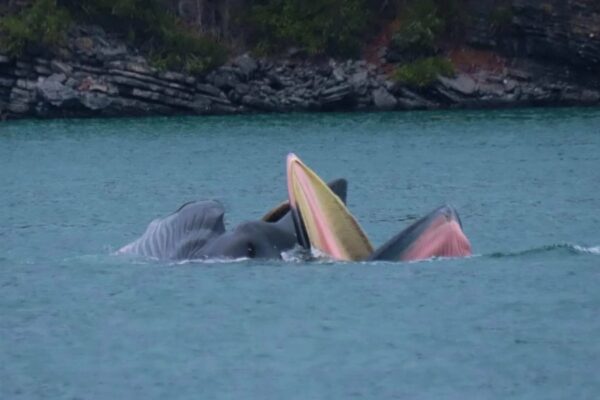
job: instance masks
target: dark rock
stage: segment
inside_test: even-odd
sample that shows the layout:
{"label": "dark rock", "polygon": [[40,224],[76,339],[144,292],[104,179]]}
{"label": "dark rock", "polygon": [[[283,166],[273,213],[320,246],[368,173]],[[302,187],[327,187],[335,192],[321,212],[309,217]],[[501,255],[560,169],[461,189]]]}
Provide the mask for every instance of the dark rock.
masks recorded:
{"label": "dark rock", "polygon": [[197,96],[192,103],[191,107],[194,112],[198,114],[206,114],[210,112],[211,110],[212,103],[210,100],[205,97],[201,96]]}
{"label": "dark rock", "polygon": [[59,74],[53,74],[47,77],[46,80],[49,81],[53,81],[61,83],[64,83],[66,80],[67,79],[65,74],[61,73],[57,73]]}
{"label": "dark rock", "polygon": [[111,45],[107,43],[103,43],[104,45],[98,48],[96,52],[97,58],[102,61],[110,61],[120,59],[127,54],[127,49],[125,45],[121,44],[115,46],[111,46]]}
{"label": "dark rock", "polygon": [[477,89],[477,85],[475,81],[469,76],[465,74],[459,74],[454,78],[447,78],[442,76],[438,77],[438,81],[446,88],[454,91],[466,96],[470,96],[474,94]]}
{"label": "dark rock", "polygon": [[60,61],[56,60],[52,60],[50,64],[51,69],[55,72],[57,73],[61,73],[67,75],[68,75],[72,72],[73,68],[69,65]]}
{"label": "dark rock", "polygon": [[237,84],[234,89],[234,91],[238,94],[243,96],[243,95],[247,94],[250,90],[250,89],[249,85],[243,83]]}
{"label": "dark rock", "polygon": [[453,91],[448,89],[444,86],[439,84],[435,86],[435,91],[439,100],[443,101],[445,103],[453,104],[457,104],[461,102],[462,98]]}
{"label": "dark rock", "polygon": [[6,78],[0,77],[0,87],[10,88],[15,84],[16,80],[12,78]]}
{"label": "dark rock", "polygon": [[96,93],[89,92],[81,94],[80,99],[81,104],[85,107],[90,110],[95,111],[103,110],[109,107],[112,103],[112,98],[102,93]]}
{"label": "dark rock", "polygon": [[380,88],[372,91],[373,101],[377,109],[386,110],[391,110],[395,108],[398,102],[395,97],[391,94],[384,88]]}
{"label": "dark rock", "polygon": [[509,93],[513,93],[518,86],[518,84],[515,80],[509,79],[505,79],[503,82],[504,87],[506,92]]}
{"label": "dark rock", "polygon": [[166,71],[159,74],[158,77],[165,80],[172,81],[183,84],[188,85],[194,85],[197,79],[192,76],[186,75],[181,73],[169,71]]}
{"label": "dark rock", "polygon": [[11,62],[10,58],[4,55],[0,54],[0,64],[9,64]]}
{"label": "dark rock", "polygon": [[361,88],[368,86],[368,71],[366,70],[361,70],[357,72],[356,72],[350,77],[349,82],[355,90]]}
{"label": "dark rock", "polygon": [[341,67],[338,66],[333,69],[332,74],[333,78],[338,82],[342,82],[346,80],[346,77],[344,71]]}
{"label": "dark rock", "polygon": [[241,73],[245,76],[246,79],[250,79],[258,69],[258,64],[254,58],[247,54],[238,57],[233,60],[233,64],[239,68]]}
{"label": "dark rock", "polygon": [[253,109],[264,111],[270,111],[268,112],[278,111],[278,107],[272,102],[268,100],[251,95],[247,95],[242,98],[242,104]]}
{"label": "dark rock", "polygon": [[29,91],[35,90],[37,86],[37,85],[36,81],[31,80],[19,79],[16,82],[16,87]]}
{"label": "dark rock", "polygon": [[68,107],[77,102],[77,94],[75,90],[55,80],[44,79],[37,83],[37,89],[39,94],[43,100],[56,107]]}
{"label": "dark rock", "polygon": [[433,109],[438,107],[437,103],[431,101],[406,88],[401,87],[397,87],[396,90],[397,96],[398,108],[406,110]]}
{"label": "dark rock", "polygon": [[478,88],[481,96],[488,96],[499,97],[504,96],[505,92],[505,88],[502,84],[485,82],[481,82],[483,83],[479,83]]}
{"label": "dark rock", "polygon": [[235,69],[221,67],[208,75],[206,79],[210,83],[218,88],[227,92],[232,89],[238,84],[240,83],[240,79]]}
{"label": "dark rock", "polygon": [[200,84],[196,85],[196,89],[201,93],[214,97],[226,99],[227,97],[223,92],[214,86],[203,83],[198,83]]}

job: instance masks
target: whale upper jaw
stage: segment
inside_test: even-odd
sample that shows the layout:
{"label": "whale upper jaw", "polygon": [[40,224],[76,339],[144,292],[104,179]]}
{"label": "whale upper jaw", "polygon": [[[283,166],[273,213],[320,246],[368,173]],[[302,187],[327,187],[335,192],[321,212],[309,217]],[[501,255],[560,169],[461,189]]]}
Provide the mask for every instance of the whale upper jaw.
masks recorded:
{"label": "whale upper jaw", "polygon": [[294,154],[290,153],[287,158],[287,174],[289,202],[295,225],[296,233],[299,243],[306,248],[315,248],[337,260],[348,261],[373,260],[411,261],[436,257],[459,257],[471,255],[471,244],[462,229],[462,223],[456,210],[450,205],[442,206],[416,222],[395,236],[375,251],[357,221],[340,200],[321,179],[317,174],[308,167]]}
{"label": "whale upper jaw", "polygon": [[373,249],[366,235],[356,220],[348,210],[341,199],[329,188],[317,174],[308,167],[294,154],[290,153],[287,158],[287,173],[289,201],[295,224],[299,243],[305,247],[312,247],[338,260],[349,261],[364,260],[372,253]]}

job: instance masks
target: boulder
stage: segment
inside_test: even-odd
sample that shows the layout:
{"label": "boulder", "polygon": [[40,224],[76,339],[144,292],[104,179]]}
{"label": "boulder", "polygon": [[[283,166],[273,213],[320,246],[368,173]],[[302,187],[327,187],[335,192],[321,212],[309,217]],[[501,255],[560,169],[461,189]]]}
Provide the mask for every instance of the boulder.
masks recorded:
{"label": "boulder", "polygon": [[476,92],[477,88],[477,84],[469,75],[463,74],[459,74],[454,78],[448,78],[442,76],[438,77],[438,81],[446,88],[454,91],[466,96],[471,96]]}
{"label": "boulder", "polygon": [[247,78],[245,79],[250,79],[258,69],[258,64],[249,54],[245,54],[240,56],[233,60],[233,65],[237,66],[240,70],[242,74]]}
{"label": "boulder", "polygon": [[391,110],[396,107],[398,102],[394,96],[388,92],[385,88],[381,87],[372,91],[373,101],[377,109],[386,110]]}
{"label": "boulder", "polygon": [[68,64],[65,63],[58,60],[52,60],[50,64],[50,66],[53,71],[57,73],[62,73],[66,75],[68,75],[72,72],[73,68]]}
{"label": "boulder", "polygon": [[87,93],[83,93],[80,97],[80,101],[83,106],[90,110],[95,111],[103,110],[109,107],[112,103],[112,99],[103,93],[95,93],[89,92]]}
{"label": "boulder", "polygon": [[37,82],[37,91],[41,98],[55,107],[65,107],[77,102],[77,92],[70,87],[56,80],[44,79]]}

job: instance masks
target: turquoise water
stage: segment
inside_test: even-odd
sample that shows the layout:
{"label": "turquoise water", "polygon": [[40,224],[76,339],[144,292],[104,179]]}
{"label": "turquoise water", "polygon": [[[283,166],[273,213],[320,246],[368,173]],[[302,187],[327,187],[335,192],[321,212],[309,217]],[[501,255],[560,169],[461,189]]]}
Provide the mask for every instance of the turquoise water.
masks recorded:
{"label": "turquoise water", "polygon": [[[594,399],[600,392],[600,212],[600,109],[545,110],[219,117],[168,119],[38,121],[1,123],[0,133],[0,399],[496,399]],[[458,209],[476,255],[467,259],[407,263],[257,262],[168,264],[114,256],[110,253],[141,234],[151,219],[169,214],[187,200],[216,198],[225,204],[227,226],[258,217],[286,197],[284,159],[291,150],[326,179],[345,176],[349,181],[349,206],[376,246],[440,204],[451,203]]]}

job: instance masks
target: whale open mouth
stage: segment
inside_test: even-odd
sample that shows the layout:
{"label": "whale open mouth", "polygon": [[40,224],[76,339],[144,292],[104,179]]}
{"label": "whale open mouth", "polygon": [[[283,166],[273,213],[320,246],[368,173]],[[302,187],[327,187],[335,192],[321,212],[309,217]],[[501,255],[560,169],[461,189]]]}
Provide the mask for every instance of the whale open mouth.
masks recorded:
{"label": "whale open mouth", "polygon": [[306,248],[312,247],[338,260],[345,261],[355,261],[367,259],[373,253],[373,248],[366,235],[356,220],[350,213],[342,201],[324,182],[316,173],[309,168],[294,154],[290,153],[287,158],[287,176],[289,201],[296,229],[296,233],[299,243]]}

